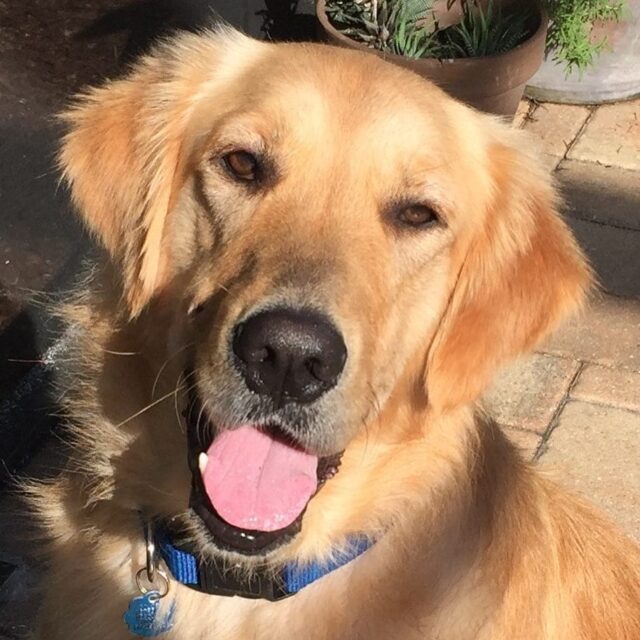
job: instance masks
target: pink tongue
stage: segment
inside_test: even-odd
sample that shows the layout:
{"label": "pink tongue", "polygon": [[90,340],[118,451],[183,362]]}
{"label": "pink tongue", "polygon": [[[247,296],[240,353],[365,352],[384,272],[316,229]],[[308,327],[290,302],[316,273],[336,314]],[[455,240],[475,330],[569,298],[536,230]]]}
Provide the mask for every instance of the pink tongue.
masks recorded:
{"label": "pink tongue", "polygon": [[218,515],[230,524],[239,528],[262,531],[274,531],[284,528],[296,520],[317,488],[317,457],[289,446],[250,426],[244,426],[224,432],[215,439],[207,451],[208,463],[202,477],[206,492]]}

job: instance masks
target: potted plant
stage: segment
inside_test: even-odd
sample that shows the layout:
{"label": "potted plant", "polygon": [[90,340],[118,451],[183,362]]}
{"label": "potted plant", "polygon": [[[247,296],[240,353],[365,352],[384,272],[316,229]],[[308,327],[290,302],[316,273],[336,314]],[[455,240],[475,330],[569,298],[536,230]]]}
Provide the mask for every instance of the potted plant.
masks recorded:
{"label": "potted plant", "polygon": [[479,109],[506,116],[514,116],[526,84],[543,62],[548,21],[543,8],[540,4],[519,1],[498,3],[498,0],[318,0],[316,6],[317,17],[328,41],[343,46],[373,52],[395,63],[408,68],[439,85],[453,96]]}

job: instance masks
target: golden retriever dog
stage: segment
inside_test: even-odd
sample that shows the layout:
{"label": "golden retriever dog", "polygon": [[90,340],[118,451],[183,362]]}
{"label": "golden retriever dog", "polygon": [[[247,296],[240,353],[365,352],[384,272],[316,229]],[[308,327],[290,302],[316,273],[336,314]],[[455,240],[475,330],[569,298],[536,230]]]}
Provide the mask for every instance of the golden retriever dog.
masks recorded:
{"label": "golden retriever dog", "polygon": [[640,555],[637,547],[590,507],[562,490],[528,465],[477,403],[499,366],[538,344],[566,316],[580,307],[592,275],[559,213],[546,172],[528,154],[526,137],[495,119],[462,105],[417,76],[371,55],[312,44],[269,44],[223,29],[166,41],[134,66],[126,77],[86,92],[64,116],[69,127],[59,158],[80,216],[104,248],[104,259],[65,310],[73,340],[61,381],[72,451],[66,471],[49,483],[31,486],[28,496],[49,536],[49,563],[37,633],[41,640],[122,640],[135,636],[188,640],[633,640],[640,639]]}

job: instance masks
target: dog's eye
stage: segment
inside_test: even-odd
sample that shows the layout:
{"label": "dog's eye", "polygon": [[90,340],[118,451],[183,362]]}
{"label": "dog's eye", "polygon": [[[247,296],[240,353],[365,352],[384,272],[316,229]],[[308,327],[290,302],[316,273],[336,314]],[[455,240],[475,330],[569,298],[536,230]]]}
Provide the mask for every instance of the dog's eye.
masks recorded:
{"label": "dog's eye", "polygon": [[256,181],[258,174],[258,160],[254,155],[246,151],[234,151],[224,156],[223,161],[228,171],[236,178],[243,181],[249,182]]}
{"label": "dog's eye", "polygon": [[439,218],[435,211],[430,207],[423,205],[412,205],[402,208],[399,212],[397,217],[398,221],[405,225],[418,228],[419,227],[426,227],[438,222]]}

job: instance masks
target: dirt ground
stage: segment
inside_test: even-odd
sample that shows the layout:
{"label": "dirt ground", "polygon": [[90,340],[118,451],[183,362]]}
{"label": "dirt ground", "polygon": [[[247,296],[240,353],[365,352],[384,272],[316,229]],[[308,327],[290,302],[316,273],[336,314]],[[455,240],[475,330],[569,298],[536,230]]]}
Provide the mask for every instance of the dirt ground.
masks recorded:
{"label": "dirt ground", "polygon": [[[158,36],[175,29],[195,29],[212,23],[216,16],[258,37],[267,21],[265,7],[269,10],[274,37],[282,36],[288,39],[314,35],[307,16],[301,16],[295,8],[298,3],[288,0],[0,0],[0,89],[2,100],[1,120],[34,110],[54,111],[62,105],[66,97],[82,86],[116,74],[122,65],[148,46]],[[14,98],[10,109],[6,98]]]}
{"label": "dirt ground", "polygon": [[22,299],[37,291],[45,288],[62,267],[81,235],[72,220],[68,219],[53,169],[57,132],[54,114],[62,108],[69,96],[81,86],[116,73],[126,40],[125,32],[102,35],[83,35],[83,31],[107,10],[112,10],[119,3],[102,0],[0,0],[0,200],[2,204],[0,223],[0,330],[10,322],[20,308]]}
{"label": "dirt ground", "polygon": [[6,120],[35,111],[53,111],[61,106],[66,96],[83,85],[116,72],[126,34],[106,34],[102,38],[83,33],[97,18],[119,6],[124,6],[124,2],[100,0],[0,0],[0,87],[2,91],[2,110],[0,116],[6,125]]}

